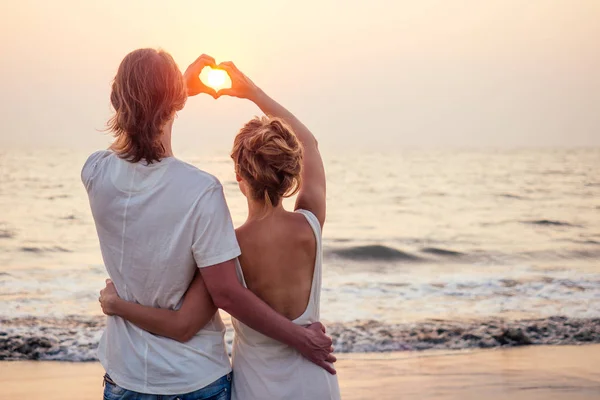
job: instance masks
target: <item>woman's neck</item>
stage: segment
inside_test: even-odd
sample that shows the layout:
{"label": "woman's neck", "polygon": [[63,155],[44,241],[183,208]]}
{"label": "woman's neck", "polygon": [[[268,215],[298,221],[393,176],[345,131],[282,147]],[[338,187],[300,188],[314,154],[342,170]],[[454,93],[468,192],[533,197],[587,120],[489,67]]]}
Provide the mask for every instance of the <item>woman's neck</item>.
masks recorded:
{"label": "woman's neck", "polygon": [[280,215],[286,212],[286,211],[283,207],[282,201],[281,200],[277,206],[266,206],[264,202],[248,198],[247,200],[248,204],[248,214],[247,221],[260,220],[268,219],[269,218]]}

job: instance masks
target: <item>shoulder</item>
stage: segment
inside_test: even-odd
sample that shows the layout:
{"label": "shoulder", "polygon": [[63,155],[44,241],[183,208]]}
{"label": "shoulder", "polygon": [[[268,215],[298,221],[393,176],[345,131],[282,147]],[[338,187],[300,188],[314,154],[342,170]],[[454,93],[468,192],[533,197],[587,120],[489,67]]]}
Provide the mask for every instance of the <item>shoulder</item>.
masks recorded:
{"label": "shoulder", "polygon": [[177,158],[173,164],[173,172],[182,178],[189,184],[197,184],[199,189],[203,191],[206,190],[222,189],[221,182],[213,175],[205,171],[204,171],[193,165],[180,160]]}
{"label": "shoulder", "polygon": [[87,189],[89,189],[89,185],[93,177],[97,172],[101,163],[108,158],[116,154],[110,150],[101,150],[93,153],[87,158],[82,168],[81,173],[81,177],[82,181]]}
{"label": "shoulder", "polygon": [[223,186],[217,177],[192,165],[177,159],[175,159],[169,166],[169,173],[168,177],[171,189],[178,193],[179,197],[184,198],[194,208],[195,212],[203,214],[210,213],[217,213],[228,208],[224,195]]}
{"label": "shoulder", "polygon": [[316,235],[320,235],[320,226],[317,220],[313,213],[307,212],[311,214],[309,215],[298,212],[294,212],[293,215],[295,223],[295,228],[298,233],[299,240],[308,242],[313,243]]}
{"label": "shoulder", "polygon": [[301,219],[305,224],[307,220],[310,226],[315,232],[320,234],[322,230],[322,227],[316,215],[312,212],[308,210],[302,209],[298,209],[293,212],[295,213],[299,219]]}
{"label": "shoulder", "polygon": [[253,236],[253,230],[251,226],[250,227],[248,223],[245,223],[235,229],[236,238],[237,238],[239,244],[246,241],[246,239]]}
{"label": "shoulder", "polygon": [[101,150],[93,153],[87,158],[83,166],[83,170],[84,170],[95,167],[100,161],[115,154],[113,151],[109,150]]}

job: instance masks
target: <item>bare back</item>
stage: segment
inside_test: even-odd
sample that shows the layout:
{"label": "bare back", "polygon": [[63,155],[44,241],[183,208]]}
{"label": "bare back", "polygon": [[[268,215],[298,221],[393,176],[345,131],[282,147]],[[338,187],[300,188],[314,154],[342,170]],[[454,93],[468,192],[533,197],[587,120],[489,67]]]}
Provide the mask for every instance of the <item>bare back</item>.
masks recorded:
{"label": "bare back", "polygon": [[295,319],[301,316],[307,307],[310,296],[316,257],[316,241],[313,230],[307,220],[302,214],[285,211],[264,219],[248,222],[236,230],[237,237],[242,253],[240,261],[247,287],[276,311],[291,320]]}
{"label": "bare back", "polygon": [[[273,308],[297,324],[303,326],[320,321],[320,295],[322,284],[322,256],[321,227],[317,216],[308,210],[300,209],[291,214],[281,209],[273,219],[253,220],[238,229],[239,242],[242,248],[242,257],[236,265],[243,283]],[[336,376],[307,360],[293,348],[263,335],[232,317],[235,334],[232,349],[232,361],[234,372],[232,399],[247,400],[278,399],[300,400],[309,399],[340,400],[339,387]]]}

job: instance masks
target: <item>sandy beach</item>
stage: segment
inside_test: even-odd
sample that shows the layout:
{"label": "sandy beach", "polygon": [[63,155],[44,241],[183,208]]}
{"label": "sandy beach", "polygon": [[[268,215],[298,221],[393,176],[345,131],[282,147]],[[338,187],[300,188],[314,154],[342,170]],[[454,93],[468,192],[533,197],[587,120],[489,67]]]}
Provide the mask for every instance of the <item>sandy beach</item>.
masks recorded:
{"label": "sandy beach", "polygon": [[[517,348],[488,350],[375,354],[340,354],[337,366],[343,398],[347,400],[378,399],[484,399],[539,400],[567,399],[571,400],[600,398],[600,345],[578,346],[534,346]],[[0,399],[12,399],[19,398],[53,400],[64,399],[88,400],[101,398],[103,368],[97,363],[84,363],[20,361],[16,362],[0,362]]]}

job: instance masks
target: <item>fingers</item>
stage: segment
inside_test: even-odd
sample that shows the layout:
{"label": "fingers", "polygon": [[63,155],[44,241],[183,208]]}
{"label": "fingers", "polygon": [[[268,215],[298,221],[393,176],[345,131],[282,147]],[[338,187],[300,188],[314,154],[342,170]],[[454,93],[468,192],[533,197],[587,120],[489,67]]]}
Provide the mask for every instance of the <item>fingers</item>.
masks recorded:
{"label": "fingers", "polygon": [[330,363],[334,363],[338,360],[337,359],[334,355],[330,353],[330,355],[329,353],[325,360],[326,361]]}
{"label": "fingers", "polygon": [[222,96],[226,95],[227,96],[235,96],[235,91],[231,88],[226,88],[224,89],[220,89],[220,90],[216,92],[216,96],[215,99],[217,99]]}
{"label": "fingers", "polygon": [[112,284],[112,280],[109,278],[110,279],[106,279],[105,282],[106,285],[111,284]]}
{"label": "fingers", "polygon": [[232,69],[236,68],[235,64],[233,62],[229,61],[223,61],[225,62],[221,62],[218,66],[219,68],[228,69]]}
{"label": "fingers", "polygon": [[216,66],[216,62],[214,58],[208,55],[204,54],[203,54],[197,58],[192,65],[193,65],[195,69],[199,72],[206,66],[210,66],[212,67]]}
{"label": "fingers", "polygon": [[184,78],[188,83],[188,96],[193,96],[199,93],[195,90],[189,87],[189,80],[199,80],[198,76],[201,72],[203,68],[207,66],[216,67],[216,62],[213,57],[209,56],[205,54],[200,55],[193,63],[189,65],[184,74]]}
{"label": "fingers", "polygon": [[326,333],[326,329],[324,325],[322,323],[318,322],[315,324],[318,324],[319,328],[321,329],[323,333]]}
{"label": "fingers", "polygon": [[316,364],[319,366],[326,370],[326,371],[332,375],[336,375],[337,372],[333,366],[324,361],[321,361]]}
{"label": "fingers", "polygon": [[326,329],[324,325],[323,324],[319,322],[315,322],[315,323],[309,325],[308,328],[308,329],[319,330],[324,333],[326,333]]}
{"label": "fingers", "polygon": [[229,77],[233,78],[232,74],[233,75],[239,74],[239,70],[232,61],[226,61],[221,63],[216,67],[223,69],[231,76]]}
{"label": "fingers", "polygon": [[199,56],[195,62],[203,61],[204,62],[209,62],[215,64],[216,64],[216,62],[214,58],[206,54],[203,54]]}
{"label": "fingers", "polygon": [[206,85],[202,84],[202,86],[201,93],[205,93],[208,94],[214,98],[218,98],[217,93],[215,89]]}
{"label": "fingers", "polygon": [[325,335],[326,331],[325,325],[324,327],[323,323],[317,322],[312,324],[307,328],[323,333],[324,341],[323,347],[324,349],[328,347],[332,349],[333,349],[333,341],[331,337],[327,335]]}

